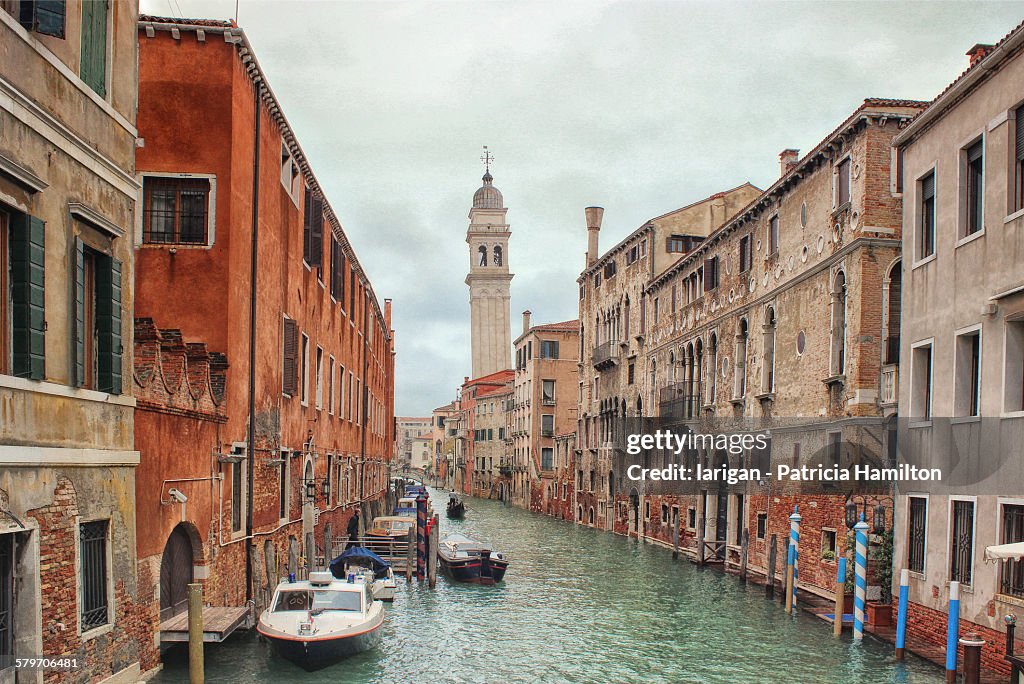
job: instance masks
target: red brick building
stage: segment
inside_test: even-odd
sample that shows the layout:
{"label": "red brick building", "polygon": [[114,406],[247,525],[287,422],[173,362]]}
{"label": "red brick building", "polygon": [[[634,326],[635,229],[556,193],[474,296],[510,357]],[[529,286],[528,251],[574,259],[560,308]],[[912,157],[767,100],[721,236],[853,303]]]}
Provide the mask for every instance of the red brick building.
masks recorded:
{"label": "red brick building", "polygon": [[457,431],[456,467],[463,470],[456,482],[464,493],[487,498],[501,496],[502,483],[507,476],[502,472],[502,465],[505,454],[505,408],[515,372],[510,369],[500,371],[471,380],[466,378],[461,389],[461,429]]}
{"label": "red brick building", "polygon": [[[220,606],[263,605],[291,555],[311,562],[329,555],[357,507],[365,519],[380,512],[393,450],[394,349],[389,300],[382,306],[262,72],[244,33],[230,22],[165,19],[143,15],[138,24],[140,85],[138,173],[143,195],[135,229],[137,271],[135,308],[139,321],[138,391],[146,397],[137,426],[139,525],[137,544],[141,575],[161,584],[153,606],[165,618],[179,611],[181,586],[194,578],[206,584],[205,601]],[[173,488],[188,500],[174,499]]]}

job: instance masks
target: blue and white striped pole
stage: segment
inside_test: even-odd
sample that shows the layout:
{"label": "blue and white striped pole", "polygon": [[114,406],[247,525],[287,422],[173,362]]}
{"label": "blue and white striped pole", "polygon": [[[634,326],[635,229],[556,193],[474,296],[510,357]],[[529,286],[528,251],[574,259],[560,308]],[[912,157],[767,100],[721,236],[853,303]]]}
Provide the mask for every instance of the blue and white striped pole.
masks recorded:
{"label": "blue and white striped pole", "polygon": [[896,632],[895,651],[895,656],[898,661],[904,659],[906,637],[907,617],[909,594],[909,569],[901,569],[898,605],[897,628]]}
{"label": "blue and white striped pole", "polygon": [[790,536],[790,544],[792,548],[792,556],[793,574],[792,591],[791,608],[794,615],[797,613],[797,595],[798,573],[800,524],[802,520],[802,516],[798,512],[798,506],[795,505],[793,514],[788,517],[791,525]]}
{"label": "blue and white striped pole", "polygon": [[960,582],[951,580],[949,588],[949,609],[947,627],[946,666],[946,682],[955,682],[956,678],[957,665],[959,632],[960,598]]}
{"label": "blue and white striped pole", "polygon": [[854,640],[859,641],[863,639],[866,595],[867,542],[868,525],[864,520],[863,512],[859,521],[854,527],[856,535],[855,560],[855,581]]}

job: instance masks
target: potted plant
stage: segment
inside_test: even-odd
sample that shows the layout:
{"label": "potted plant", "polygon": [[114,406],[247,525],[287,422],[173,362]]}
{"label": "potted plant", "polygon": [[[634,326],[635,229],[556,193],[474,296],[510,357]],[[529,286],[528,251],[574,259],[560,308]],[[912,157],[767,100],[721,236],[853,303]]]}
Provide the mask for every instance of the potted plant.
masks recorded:
{"label": "potted plant", "polygon": [[880,535],[881,539],[877,545],[873,545],[869,552],[869,557],[873,561],[875,576],[881,591],[880,601],[866,602],[866,619],[868,624],[879,627],[892,626],[891,586],[893,573],[892,567],[894,534],[891,528]]}

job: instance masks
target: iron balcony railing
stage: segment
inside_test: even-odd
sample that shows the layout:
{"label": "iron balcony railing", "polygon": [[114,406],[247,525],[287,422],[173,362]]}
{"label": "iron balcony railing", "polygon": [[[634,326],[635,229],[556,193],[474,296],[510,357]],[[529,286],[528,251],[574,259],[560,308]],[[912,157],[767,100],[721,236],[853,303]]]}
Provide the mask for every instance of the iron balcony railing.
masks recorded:
{"label": "iron balcony railing", "polygon": [[670,384],[659,391],[659,416],[680,419],[699,417],[699,402],[700,396],[699,385],[695,383],[678,382]]}
{"label": "iron balcony railing", "polygon": [[595,368],[602,369],[617,365],[619,358],[619,344],[617,340],[610,340],[599,345],[594,348],[592,356],[592,362]]}

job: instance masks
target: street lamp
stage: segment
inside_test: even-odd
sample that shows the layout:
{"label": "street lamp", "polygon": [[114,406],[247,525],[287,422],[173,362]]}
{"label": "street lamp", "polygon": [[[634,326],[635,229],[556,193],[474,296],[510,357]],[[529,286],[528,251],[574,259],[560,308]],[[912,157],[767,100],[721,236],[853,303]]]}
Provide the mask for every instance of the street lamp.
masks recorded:
{"label": "street lamp", "polygon": [[[845,521],[848,528],[852,529],[860,519],[862,514],[867,518],[868,504],[867,499],[862,495],[858,495],[849,497],[845,506]],[[879,502],[873,507],[872,528],[872,532],[877,535],[883,534],[887,531],[886,516],[886,508],[884,503]],[[892,502],[890,496],[885,498]]]}

